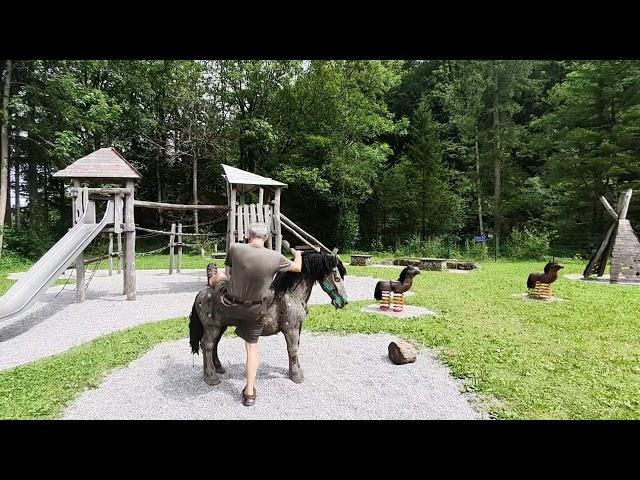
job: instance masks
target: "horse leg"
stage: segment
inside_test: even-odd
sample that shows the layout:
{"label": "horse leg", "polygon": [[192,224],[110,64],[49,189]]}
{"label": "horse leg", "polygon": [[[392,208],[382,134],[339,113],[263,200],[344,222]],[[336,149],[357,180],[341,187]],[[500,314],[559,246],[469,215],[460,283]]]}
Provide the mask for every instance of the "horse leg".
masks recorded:
{"label": "horse leg", "polygon": [[221,363],[218,356],[218,345],[221,338],[228,326],[224,325],[216,331],[220,333],[214,338],[213,345],[213,361],[215,368],[216,372],[223,375],[226,371],[224,367],[222,367]]}
{"label": "horse leg", "polygon": [[214,339],[220,337],[220,327],[210,325],[206,325],[204,335],[201,341],[201,346],[203,353],[204,381],[210,385],[217,385],[221,381],[214,365]]}
{"label": "horse leg", "polygon": [[300,366],[298,355],[300,332],[301,328],[292,321],[286,330],[282,330],[286,340],[289,359],[289,378],[295,383],[301,383],[303,380],[303,372]]}

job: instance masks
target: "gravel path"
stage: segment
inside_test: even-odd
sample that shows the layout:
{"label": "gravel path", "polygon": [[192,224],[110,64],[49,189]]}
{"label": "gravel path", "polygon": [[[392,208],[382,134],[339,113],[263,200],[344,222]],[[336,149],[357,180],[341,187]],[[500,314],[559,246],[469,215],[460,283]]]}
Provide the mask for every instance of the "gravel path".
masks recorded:
{"label": "gravel path", "polygon": [[[0,370],[7,369],[61,352],[111,332],[122,330],[141,324],[189,315],[196,293],[206,285],[205,268],[196,270],[185,270],[180,274],[168,275],[167,270],[137,270],[137,301],[127,301],[122,292],[122,275],[108,276],[107,271],[97,271],[87,291],[86,300],[83,304],[75,303],[75,285],[69,285],[58,295],[63,286],[51,287],[30,310],[18,317],[0,325]],[[371,299],[377,279],[370,277],[357,277],[348,275],[345,279],[345,286],[350,300]],[[316,284],[310,299],[309,304],[331,303],[329,297]]]}
{"label": "gravel path", "polygon": [[610,274],[605,274],[600,277],[592,277],[588,280],[585,280],[582,274],[576,274],[568,274],[563,276],[570,280],[577,281],[581,281],[585,283],[616,286],[618,285],[633,286],[640,287],[640,283],[628,282],[622,281],[615,284],[610,284]]}
{"label": "gravel path", "polygon": [[303,383],[295,384],[288,379],[288,364],[285,343],[281,335],[260,338],[261,362],[258,373],[256,406],[248,408],[242,405],[240,393],[244,385],[244,350],[242,340],[234,336],[222,338],[218,353],[227,372],[217,386],[208,386],[202,379],[201,357],[192,357],[186,339],[160,345],[125,368],[115,371],[96,389],[86,391],[63,413],[65,419],[480,419],[488,416],[473,409],[469,397],[461,393],[462,384],[451,377],[449,371],[430,350],[419,350],[416,363],[399,366],[392,364],[387,356],[387,345],[398,338],[388,335],[320,335],[303,332],[299,357],[305,376]]}

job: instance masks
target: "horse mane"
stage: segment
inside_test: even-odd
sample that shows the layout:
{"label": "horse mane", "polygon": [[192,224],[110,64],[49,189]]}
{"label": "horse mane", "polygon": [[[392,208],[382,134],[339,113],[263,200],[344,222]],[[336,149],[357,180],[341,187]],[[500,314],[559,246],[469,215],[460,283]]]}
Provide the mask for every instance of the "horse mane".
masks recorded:
{"label": "horse mane", "polygon": [[398,281],[400,281],[402,284],[405,280],[409,269],[409,266],[406,266],[401,272]]}
{"label": "horse mane", "polygon": [[277,274],[272,283],[271,287],[276,295],[281,294],[291,289],[301,277],[315,281],[318,281],[331,272],[333,268],[337,266],[340,274],[344,279],[347,272],[342,262],[338,257],[322,252],[309,252],[302,254],[302,270],[300,273],[294,272],[282,272]]}
{"label": "horse mane", "polygon": [[549,262],[545,265],[544,270],[544,274],[549,273],[549,270],[553,263],[554,262]]}

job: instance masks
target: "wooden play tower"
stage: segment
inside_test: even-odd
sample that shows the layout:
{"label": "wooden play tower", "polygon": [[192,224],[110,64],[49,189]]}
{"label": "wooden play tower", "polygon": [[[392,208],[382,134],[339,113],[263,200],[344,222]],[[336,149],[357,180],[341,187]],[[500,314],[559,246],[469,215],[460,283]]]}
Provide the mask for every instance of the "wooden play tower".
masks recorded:
{"label": "wooden play tower", "polygon": [[[271,235],[267,247],[280,251],[282,243],[282,238],[280,205],[281,191],[287,184],[233,167],[223,164],[224,173],[223,177],[226,182],[229,211],[227,230],[227,247],[234,243],[244,243],[247,229],[251,222],[265,222],[270,230]],[[248,202],[251,193],[258,192],[254,203]]]}
{"label": "wooden play tower", "polygon": [[[79,159],[64,169],[54,173],[54,177],[72,180],[72,191],[73,225],[77,223],[90,204],[91,199],[112,201],[114,205],[115,219],[112,226],[103,230],[103,232],[124,233],[124,265],[123,294],[127,296],[127,300],[136,300],[135,251],[135,240],[136,228],[134,218],[134,197],[135,183],[142,178],[141,174],[113,147],[99,149],[88,155]],[[84,251],[76,257],[75,265],[77,278],[77,302],[85,301],[85,268]]]}
{"label": "wooden play tower", "polygon": [[265,222],[271,234],[267,242],[267,247],[281,252],[282,242],[282,228],[286,230],[303,244],[302,248],[306,248],[318,251],[322,249],[331,254],[336,254],[338,249],[330,250],[317,239],[304,230],[282,213],[280,209],[281,191],[286,188],[287,184],[230,166],[222,164],[227,189],[228,207],[229,211],[228,216],[226,242],[227,249],[232,243],[245,243],[248,225],[254,222]]}

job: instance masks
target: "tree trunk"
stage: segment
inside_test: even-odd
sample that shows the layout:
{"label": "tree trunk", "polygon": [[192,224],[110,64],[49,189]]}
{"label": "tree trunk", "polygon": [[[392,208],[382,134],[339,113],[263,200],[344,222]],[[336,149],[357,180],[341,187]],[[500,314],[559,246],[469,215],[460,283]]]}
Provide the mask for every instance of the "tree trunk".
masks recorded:
{"label": "tree trunk", "polygon": [[476,181],[477,187],[478,211],[479,223],[480,235],[484,235],[483,219],[482,204],[481,179],[480,174],[480,162],[479,155],[478,138],[477,127],[476,125],[475,140],[475,153],[476,169],[477,177]]}
{"label": "tree trunk", "polygon": [[[193,194],[193,204],[198,206],[198,193],[197,180],[198,176],[197,174],[198,166],[198,162],[197,157],[198,156],[194,155],[193,160],[193,189],[192,187]],[[199,233],[198,218],[198,210],[193,210],[194,221],[195,233]]]}
{"label": "tree trunk", "polygon": [[9,155],[8,159],[7,168],[7,191],[6,200],[5,221],[5,225],[10,224],[8,225],[13,225],[11,211],[11,197],[10,193],[11,187],[11,171],[13,162],[11,158],[15,155]]}
{"label": "tree trunk", "polygon": [[28,162],[27,173],[27,186],[29,202],[29,213],[30,223],[34,226],[38,225],[40,218],[41,211],[40,198],[38,188],[38,168],[34,157]]}
{"label": "tree trunk", "polygon": [[495,169],[494,167],[495,185],[494,195],[495,197],[495,240],[496,255],[499,254],[500,228],[501,222],[501,147],[500,134],[499,113],[498,108],[499,104],[498,99],[498,83],[497,72],[496,75],[496,90],[494,95],[493,118],[496,140]]}
{"label": "tree trunk", "polygon": [[20,160],[17,154],[13,161],[14,171],[14,190],[15,204],[14,208],[15,210],[14,215],[14,219],[16,228],[20,227],[21,220],[20,201]]}
{"label": "tree trunk", "polygon": [[4,237],[4,223],[6,211],[6,201],[8,194],[8,184],[7,180],[8,160],[9,124],[9,106],[12,64],[12,60],[6,60],[6,68],[4,81],[1,122],[2,122],[0,136],[1,149],[0,156],[1,156],[0,163],[0,256],[2,253],[2,249]]}
{"label": "tree trunk", "polygon": [[[162,191],[161,172],[161,168],[162,160],[164,153],[160,150],[157,157],[156,162],[156,176],[157,198],[157,202],[162,203]],[[161,213],[161,209],[157,211],[159,224],[161,226],[163,225],[163,221]],[[166,140],[162,143],[166,146]]]}
{"label": "tree trunk", "polygon": [[421,236],[422,236],[421,240],[424,240],[426,236],[426,224],[425,226],[426,221],[425,217],[426,211],[425,213],[426,207],[426,196],[425,185],[426,181],[425,176],[425,169],[423,164],[422,166],[421,172],[422,176],[421,187],[422,191],[421,214]]}

